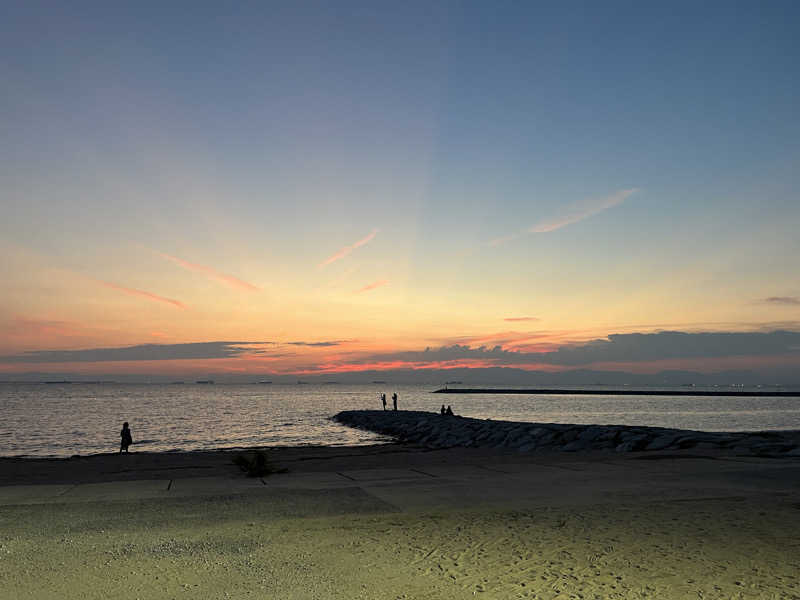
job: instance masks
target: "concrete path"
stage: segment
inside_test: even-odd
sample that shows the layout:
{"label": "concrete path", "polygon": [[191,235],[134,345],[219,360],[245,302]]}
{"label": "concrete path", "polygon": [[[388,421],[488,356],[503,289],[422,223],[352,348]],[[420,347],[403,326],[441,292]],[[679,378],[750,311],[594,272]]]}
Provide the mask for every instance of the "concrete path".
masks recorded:
{"label": "concrete path", "polygon": [[198,477],[49,485],[22,485],[0,486],[0,506],[6,505],[138,500],[242,494],[263,494],[267,500],[271,492],[357,488],[392,505],[399,510],[448,509],[488,506],[519,508],[550,505],[574,505],[639,501],[688,501],[709,498],[742,498],[767,495],[800,497],[800,459],[678,457],[585,459],[562,456],[558,459],[520,462],[486,461],[453,465],[441,464],[419,465],[408,468],[365,468],[348,470],[304,471],[273,475],[267,478],[225,477]]}

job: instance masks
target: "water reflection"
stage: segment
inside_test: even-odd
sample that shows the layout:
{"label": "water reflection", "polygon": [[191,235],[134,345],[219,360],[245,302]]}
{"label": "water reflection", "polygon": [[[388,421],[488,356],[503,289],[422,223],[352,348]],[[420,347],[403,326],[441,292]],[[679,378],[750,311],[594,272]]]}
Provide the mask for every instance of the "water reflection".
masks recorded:
{"label": "water reflection", "polygon": [[[329,419],[335,412],[352,409],[381,409],[380,394],[398,392],[400,409],[438,411],[443,397],[430,393],[434,386],[408,386],[242,385],[186,386],[130,384],[58,385],[0,384],[0,455],[67,455],[114,451],[119,445],[119,422],[130,421],[136,443],[132,450],[166,451],[261,445],[356,445],[386,441],[380,436],[338,425]],[[800,429],[800,397],[784,398],[516,395],[463,395],[446,397],[457,413],[469,417],[544,422],[644,425],[718,431]]]}

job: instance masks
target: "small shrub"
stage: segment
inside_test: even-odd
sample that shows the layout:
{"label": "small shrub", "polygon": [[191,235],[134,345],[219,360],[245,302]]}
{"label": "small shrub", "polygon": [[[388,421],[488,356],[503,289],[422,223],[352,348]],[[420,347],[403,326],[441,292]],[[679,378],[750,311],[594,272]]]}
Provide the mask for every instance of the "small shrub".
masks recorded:
{"label": "small shrub", "polygon": [[248,477],[260,477],[267,476],[274,473],[285,473],[289,469],[276,469],[270,463],[266,454],[263,450],[257,450],[249,454],[244,453],[236,455],[233,459],[233,463],[240,467],[241,470],[246,473]]}

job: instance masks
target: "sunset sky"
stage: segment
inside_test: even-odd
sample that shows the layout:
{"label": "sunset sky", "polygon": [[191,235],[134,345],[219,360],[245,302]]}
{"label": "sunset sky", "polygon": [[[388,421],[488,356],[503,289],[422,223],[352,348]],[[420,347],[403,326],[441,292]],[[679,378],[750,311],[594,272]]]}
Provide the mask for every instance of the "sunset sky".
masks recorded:
{"label": "sunset sky", "polygon": [[94,374],[312,373],[413,367],[498,366],[551,370],[590,368],[648,372],[671,369],[800,369],[800,2],[504,2],[71,3],[7,2],[0,20],[0,282],[0,376],[31,371]]}

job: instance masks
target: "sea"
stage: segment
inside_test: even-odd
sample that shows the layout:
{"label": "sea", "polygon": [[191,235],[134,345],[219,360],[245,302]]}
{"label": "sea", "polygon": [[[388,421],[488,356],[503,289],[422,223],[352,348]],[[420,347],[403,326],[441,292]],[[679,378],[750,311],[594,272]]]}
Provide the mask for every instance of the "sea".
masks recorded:
{"label": "sea", "polygon": [[456,414],[476,418],[529,422],[638,425],[712,431],[800,430],[800,389],[791,397],[677,396],[620,396],[608,394],[608,388],[597,388],[597,395],[527,394],[434,394],[435,385],[363,384],[232,384],[0,383],[0,457],[65,457],[118,451],[122,422],[129,421],[136,451],[181,451],[262,446],[363,445],[391,441],[386,437],[346,427],[331,420],[332,415],[344,410],[381,409],[380,394],[385,393],[391,406],[391,393],[398,393],[400,409],[438,412],[442,404],[451,405]]}

